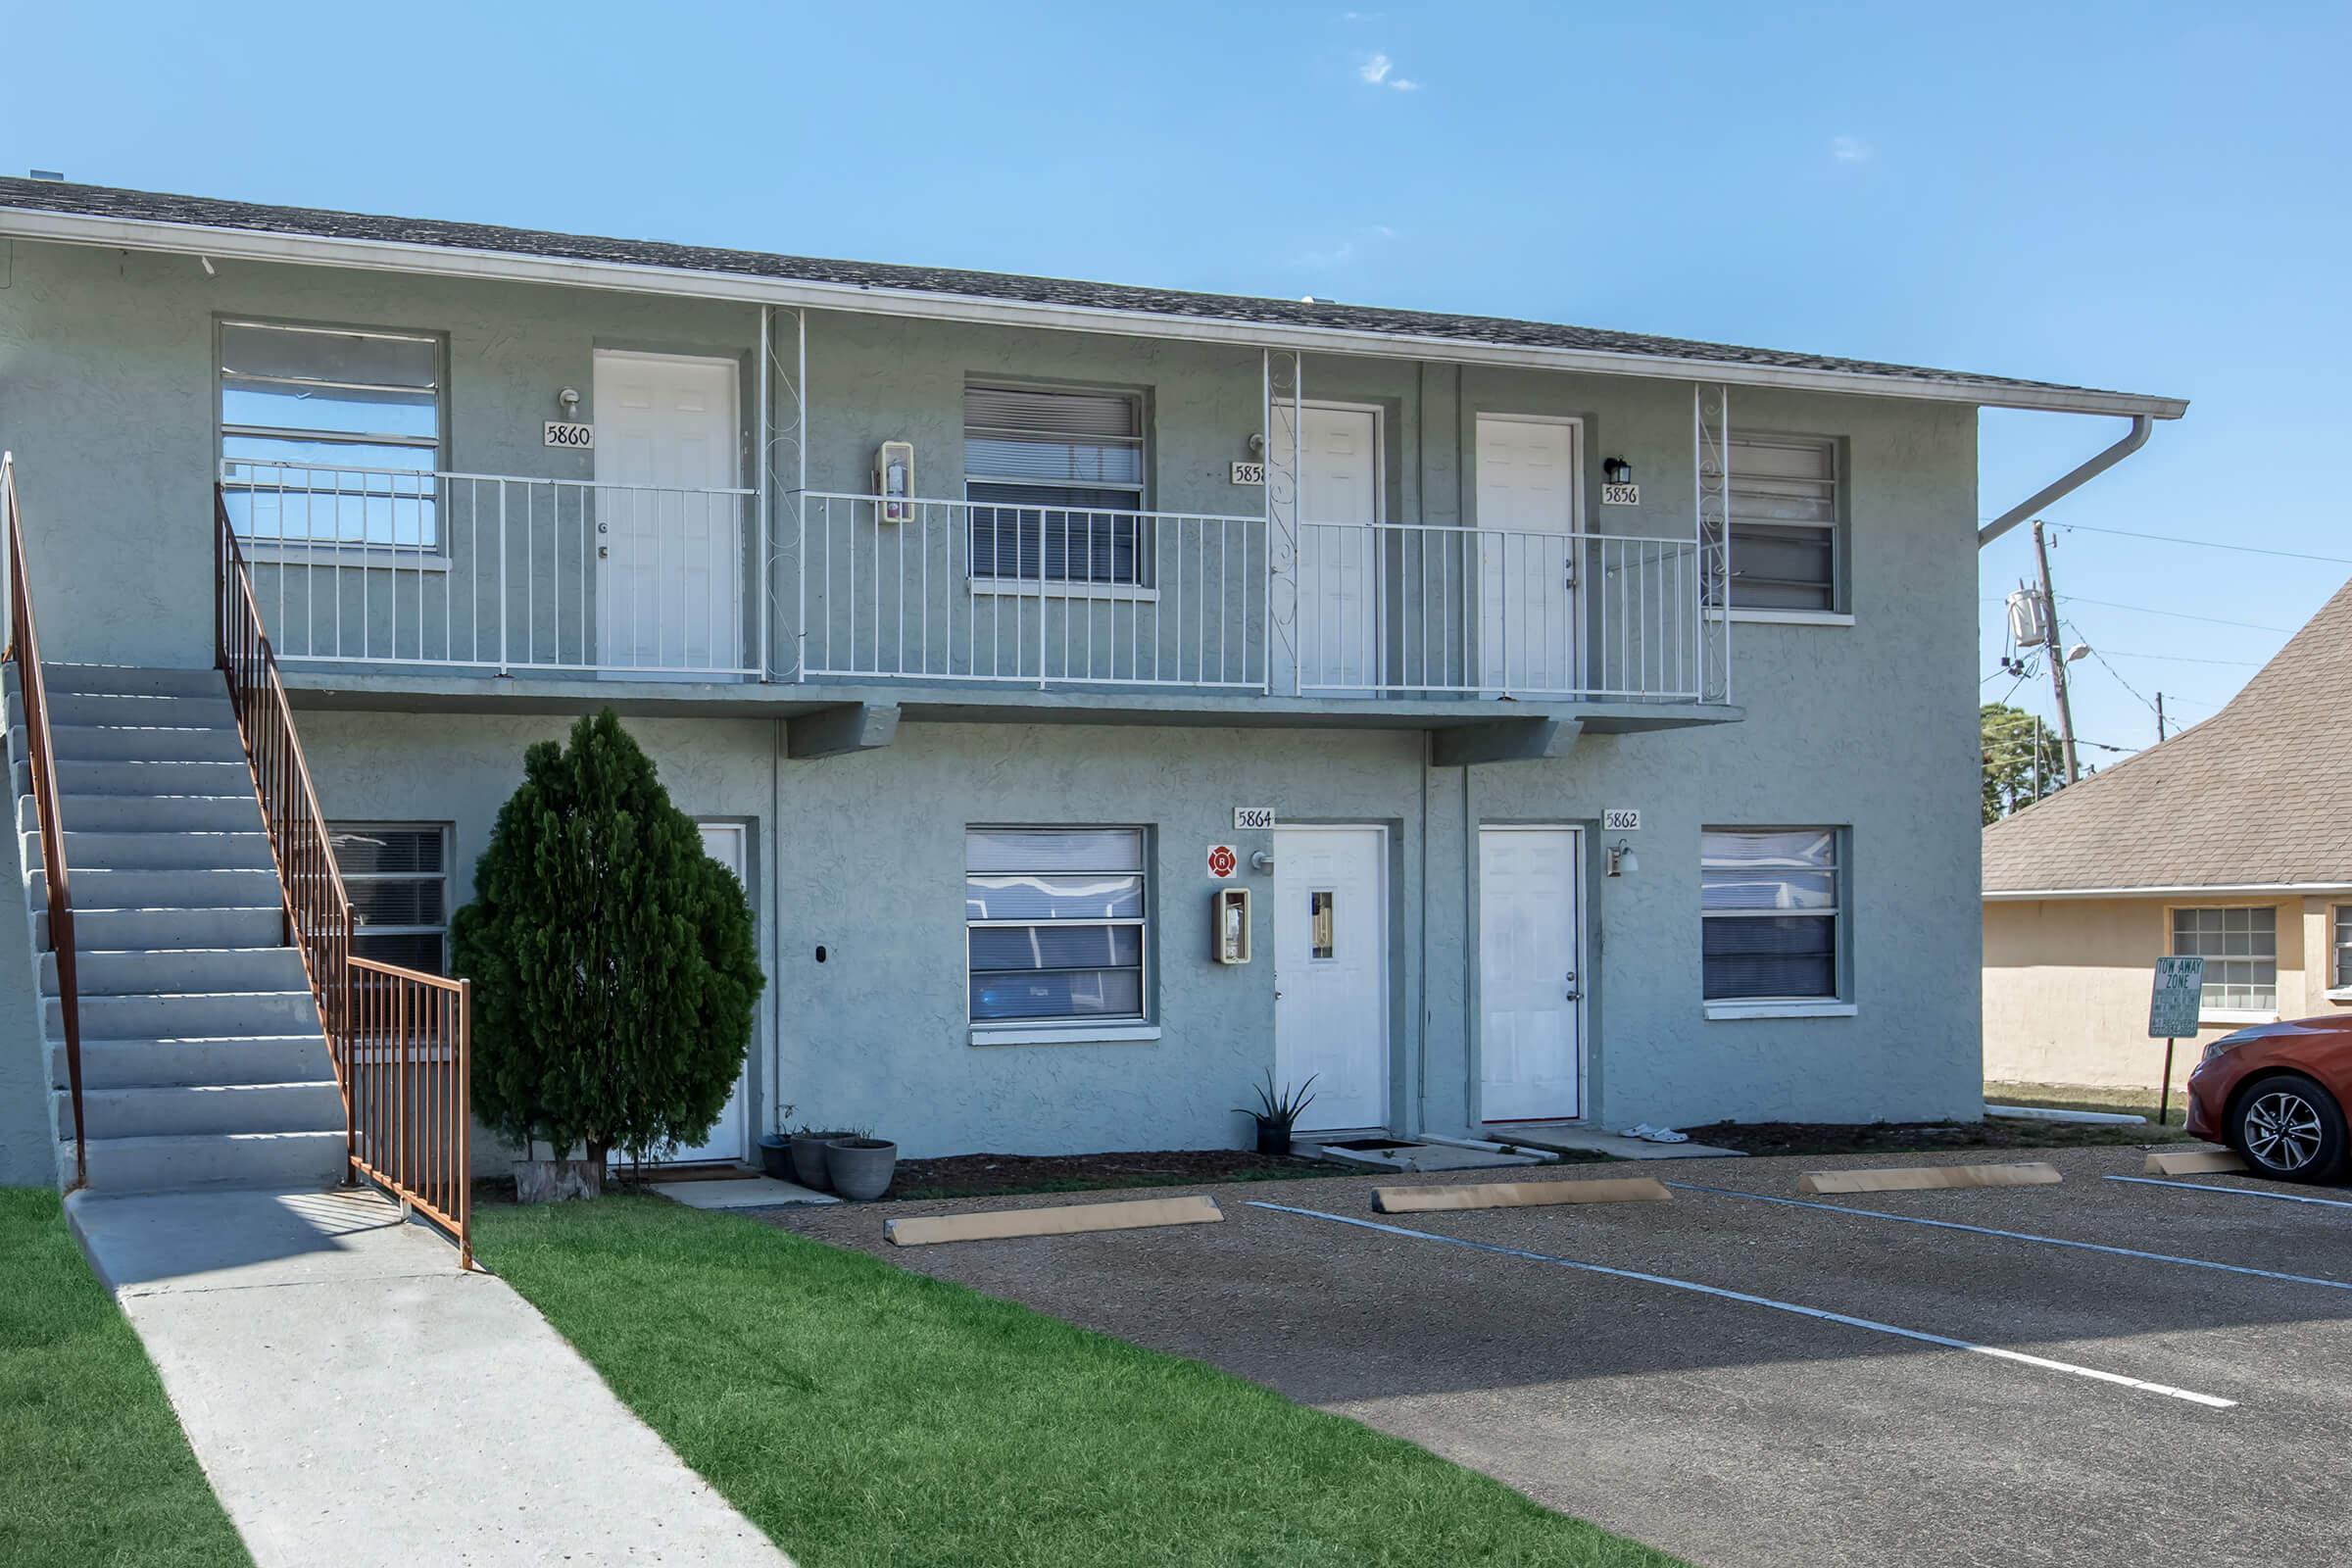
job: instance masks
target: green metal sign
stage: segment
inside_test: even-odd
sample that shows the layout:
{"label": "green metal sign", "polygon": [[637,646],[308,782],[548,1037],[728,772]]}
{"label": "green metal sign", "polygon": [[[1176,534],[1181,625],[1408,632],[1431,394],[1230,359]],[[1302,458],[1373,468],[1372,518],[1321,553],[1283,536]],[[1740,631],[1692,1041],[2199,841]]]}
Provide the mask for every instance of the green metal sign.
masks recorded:
{"label": "green metal sign", "polygon": [[2191,1038],[2198,1032],[2205,958],[2198,956],[2167,956],[2156,959],[2148,1036],[2161,1039]]}

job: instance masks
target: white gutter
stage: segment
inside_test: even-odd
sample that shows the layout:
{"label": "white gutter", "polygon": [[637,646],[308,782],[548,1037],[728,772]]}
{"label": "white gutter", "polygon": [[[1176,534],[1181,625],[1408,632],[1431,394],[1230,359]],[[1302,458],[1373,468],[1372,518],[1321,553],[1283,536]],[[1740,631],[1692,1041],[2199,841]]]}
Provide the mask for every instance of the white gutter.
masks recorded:
{"label": "white gutter", "polygon": [[2182,400],[2116,392],[2015,386],[1583,349],[1475,343],[1458,339],[1017,301],[1002,301],[921,290],[884,288],[391,241],[364,240],[0,207],[0,236],[143,251],[514,281],[998,324],[1385,358],[1404,358],[1597,374],[1635,376],[2051,412],[2176,419],[2186,411]]}
{"label": "white gutter", "polygon": [[2034,890],[1984,890],[1981,897],[1985,902],[2024,902],[2053,900],[2120,899],[2168,897],[2335,896],[2352,895],[2352,883],[2278,883],[2273,884],[2149,886]]}
{"label": "white gutter", "polygon": [[2072,492],[2146,445],[2153,425],[2148,414],[2134,414],[2130,431],[2115,443],[2089,459],[2048,486],[1980,528],[1979,536],[1980,550],[2002,535],[2026,518]]}

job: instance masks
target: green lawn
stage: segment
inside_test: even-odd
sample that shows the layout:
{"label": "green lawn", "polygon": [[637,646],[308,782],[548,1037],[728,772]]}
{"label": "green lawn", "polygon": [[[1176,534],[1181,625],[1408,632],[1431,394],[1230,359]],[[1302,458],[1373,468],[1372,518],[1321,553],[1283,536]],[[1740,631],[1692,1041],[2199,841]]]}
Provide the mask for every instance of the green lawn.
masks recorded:
{"label": "green lawn", "polygon": [[0,1290],[0,1562],[61,1568],[247,1564],[250,1560],[199,1468],[158,1378],[132,1329],[85,1264],[63,1220],[58,1195],[45,1190],[0,1189],[0,1252],[7,1278]]}
{"label": "green lawn", "polygon": [[587,1203],[477,1210],[475,1240],[480,1258],[531,1300],[682,1456],[807,1568],[1105,1564],[1425,1567],[1435,1564],[1669,1566],[1675,1560],[1543,1509],[1496,1483],[1347,1420],[1310,1410],[1205,1365],[1139,1348],[981,1295],[735,1216],[692,1211],[653,1198],[617,1197]]}

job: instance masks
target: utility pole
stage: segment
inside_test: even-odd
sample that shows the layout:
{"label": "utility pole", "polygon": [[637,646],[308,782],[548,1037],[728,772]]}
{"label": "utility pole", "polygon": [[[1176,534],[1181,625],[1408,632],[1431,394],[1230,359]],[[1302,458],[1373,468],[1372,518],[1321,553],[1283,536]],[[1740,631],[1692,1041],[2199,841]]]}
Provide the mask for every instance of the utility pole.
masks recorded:
{"label": "utility pole", "polygon": [[2155,709],[2160,745],[2166,738],[2166,721],[2164,708],[2164,694],[2159,690],[2155,695]]}
{"label": "utility pole", "polygon": [[2038,518],[2032,524],[2045,619],[2046,651],[2053,684],[2060,734],[2065,783],[2070,786],[2079,781],[2077,747],[2072,723],[2065,654],[2052,586],[2044,521]]}

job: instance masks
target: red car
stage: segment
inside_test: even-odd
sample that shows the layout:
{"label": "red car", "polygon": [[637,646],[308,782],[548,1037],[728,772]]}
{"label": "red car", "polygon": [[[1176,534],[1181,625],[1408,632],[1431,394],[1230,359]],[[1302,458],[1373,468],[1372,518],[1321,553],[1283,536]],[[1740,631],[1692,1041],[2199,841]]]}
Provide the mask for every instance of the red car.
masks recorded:
{"label": "red car", "polygon": [[2191,1134],[2230,1145],[2259,1174],[2294,1181],[2326,1181],[2341,1171],[2347,1151],[2346,1104],[2352,1102],[2352,1014],[2263,1024],[2237,1031],[2209,1044],[2187,1082],[2189,1105],[2186,1127]]}

